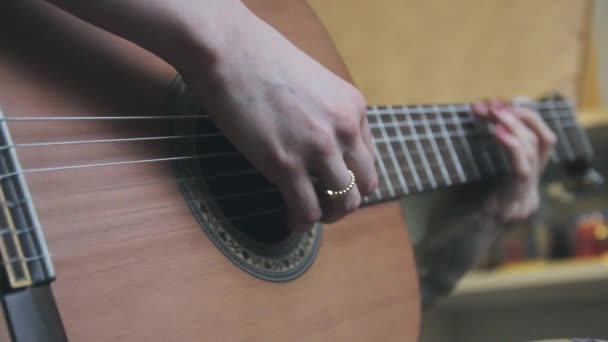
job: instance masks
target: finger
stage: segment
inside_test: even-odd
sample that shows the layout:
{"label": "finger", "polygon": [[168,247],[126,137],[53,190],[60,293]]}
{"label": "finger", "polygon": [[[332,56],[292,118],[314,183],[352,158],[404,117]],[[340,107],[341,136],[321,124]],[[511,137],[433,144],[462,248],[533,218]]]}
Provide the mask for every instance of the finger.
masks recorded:
{"label": "finger", "polygon": [[367,118],[366,116],[362,119],[361,126],[361,134],[363,142],[368,150],[372,157],[373,158],[375,158],[375,149],[373,143],[373,139]]}
{"label": "finger", "polygon": [[530,174],[531,166],[529,161],[524,152],[522,151],[521,140],[516,137],[509,129],[501,124],[496,124],[495,134],[499,143],[504,146],[509,156],[515,175],[519,177],[526,177]]}
{"label": "finger", "polygon": [[366,196],[375,190],[378,182],[377,173],[375,167],[373,155],[369,151],[362,140],[359,140],[356,144],[354,148],[346,150],[344,153],[344,159],[348,167],[356,176],[356,183],[361,196]]}
{"label": "finger", "polygon": [[537,112],[524,108],[515,108],[514,113],[523,123],[537,135],[538,139],[538,145],[541,165],[545,166],[549,159],[551,153],[556,141],[556,137],[552,130],[548,126],[540,117]]}
{"label": "finger", "polygon": [[287,219],[287,224],[290,229],[296,231],[304,231],[310,229],[315,223],[320,221],[322,214],[322,210],[316,193],[309,177],[306,173],[302,172],[294,177],[287,179],[278,186],[286,202],[288,208]]}
{"label": "finger", "polygon": [[497,98],[494,98],[488,101],[488,103],[491,111],[496,112],[502,111],[503,110],[508,109],[509,105],[507,102],[501,99]]}
{"label": "finger", "polygon": [[490,107],[488,101],[476,101],[478,102],[474,102],[471,106],[471,108],[474,114],[481,117],[486,118],[489,114],[489,109]]}
{"label": "finger", "polygon": [[525,125],[515,116],[514,116],[510,110],[502,110],[492,114],[496,117],[497,122],[506,128],[519,140],[521,148],[525,156],[529,159],[533,166],[539,164],[538,139],[532,130],[531,130]]}
{"label": "finger", "polygon": [[504,101],[495,97],[494,99],[485,99],[480,101],[474,102],[471,106],[472,112],[477,116],[484,119],[491,119],[490,115],[492,111],[496,112],[508,108],[508,104]]}
{"label": "finger", "polygon": [[[338,191],[347,188],[351,180],[351,176],[342,156],[337,154],[329,158],[319,161],[314,170],[315,174],[319,176],[322,184],[323,190],[327,190]],[[352,189],[342,196],[334,198],[331,198],[324,193],[320,194],[321,198],[322,216],[321,221],[327,223],[331,223],[336,221],[355,209],[359,207],[361,200],[361,196],[356,183]]]}

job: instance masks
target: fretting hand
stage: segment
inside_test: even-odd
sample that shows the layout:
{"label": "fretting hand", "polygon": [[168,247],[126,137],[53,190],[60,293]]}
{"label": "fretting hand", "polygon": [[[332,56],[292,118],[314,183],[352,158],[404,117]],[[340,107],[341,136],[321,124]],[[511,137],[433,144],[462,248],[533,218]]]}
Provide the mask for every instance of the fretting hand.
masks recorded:
{"label": "fretting hand", "polygon": [[497,140],[506,150],[511,162],[512,174],[508,179],[486,202],[484,210],[495,218],[499,224],[507,225],[527,218],[538,208],[539,202],[538,184],[540,176],[546,166],[556,141],[554,134],[535,111],[519,107],[514,107],[500,100],[477,102],[473,106],[474,113],[483,120],[495,123],[495,135]]}

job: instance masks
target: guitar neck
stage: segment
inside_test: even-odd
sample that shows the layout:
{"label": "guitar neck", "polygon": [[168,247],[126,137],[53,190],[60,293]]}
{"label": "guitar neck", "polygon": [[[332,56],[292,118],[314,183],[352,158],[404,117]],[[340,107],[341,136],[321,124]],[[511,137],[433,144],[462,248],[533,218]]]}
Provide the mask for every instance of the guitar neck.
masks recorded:
{"label": "guitar neck", "polygon": [[[491,179],[499,179],[510,172],[510,164],[508,156],[495,139],[493,133],[494,125],[476,120],[468,104],[448,105],[374,106],[368,108],[368,119],[372,133],[376,152],[376,166],[379,176],[379,187],[374,193],[366,198],[365,202],[370,203],[392,199],[411,194]],[[560,96],[556,95],[539,100],[516,104],[534,109],[555,133],[558,139],[550,160],[555,163],[588,162],[592,156],[592,149],[587,137],[575,118],[571,105]]]}

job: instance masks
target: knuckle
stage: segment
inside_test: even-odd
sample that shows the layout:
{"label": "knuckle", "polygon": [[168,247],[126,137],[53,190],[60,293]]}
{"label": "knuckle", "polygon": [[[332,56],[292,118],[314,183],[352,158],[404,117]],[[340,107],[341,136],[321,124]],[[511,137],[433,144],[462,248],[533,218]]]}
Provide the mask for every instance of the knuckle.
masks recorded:
{"label": "knuckle", "polygon": [[313,151],[315,152],[316,156],[323,158],[328,158],[337,153],[337,147],[334,139],[330,133],[324,131],[320,131],[319,133],[314,136],[312,143],[311,141]]}
{"label": "knuckle", "polygon": [[361,92],[357,90],[354,95],[353,104],[354,102],[356,113],[360,115],[365,115],[367,111],[367,107],[365,99]]}
{"label": "knuckle", "polygon": [[276,180],[278,178],[293,174],[297,171],[298,167],[295,158],[291,155],[280,150],[276,150],[269,158],[269,162],[270,161],[267,165],[271,166],[267,169],[269,170],[270,177]]}
{"label": "knuckle", "polygon": [[337,133],[340,138],[345,141],[350,141],[348,142],[355,141],[360,135],[360,124],[358,118],[353,114],[347,113],[349,114],[343,114],[340,120],[337,124]]}

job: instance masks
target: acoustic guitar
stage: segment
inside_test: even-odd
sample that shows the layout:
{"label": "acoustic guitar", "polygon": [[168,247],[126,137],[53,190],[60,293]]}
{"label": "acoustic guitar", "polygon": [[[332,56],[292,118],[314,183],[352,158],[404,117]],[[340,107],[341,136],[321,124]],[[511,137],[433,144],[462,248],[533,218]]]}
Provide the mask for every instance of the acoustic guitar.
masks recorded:
{"label": "acoustic guitar", "polygon": [[[43,2],[4,1],[0,6],[0,186],[0,249],[2,260],[0,276],[5,318],[0,335],[19,341],[89,341],[223,341],[250,340],[275,341],[388,340],[411,341],[418,339],[420,320],[419,292],[414,258],[398,199],[402,196],[503,177],[510,171],[507,159],[491,136],[491,126],[474,121],[468,105],[370,106],[368,116],[374,139],[380,188],[366,199],[363,208],[325,229],[319,225],[304,233],[292,233],[283,223],[284,204],[276,188],[262,177],[214,126],[173,69],[158,58],[125,41],[89,25]],[[252,10],[313,57],[345,79],[351,80],[329,37],[304,1],[246,1]],[[590,160],[591,149],[566,100],[554,96],[525,104],[537,109],[559,138],[552,160],[573,165]]]}

